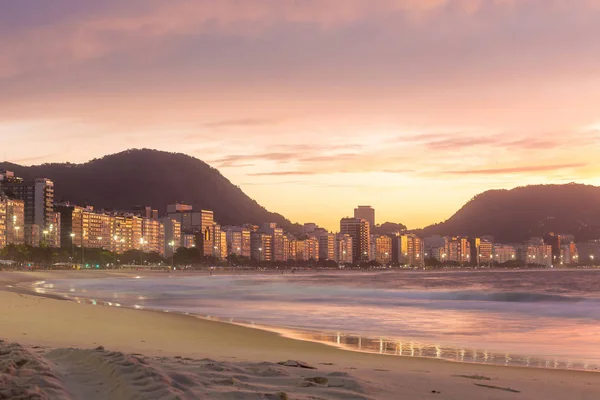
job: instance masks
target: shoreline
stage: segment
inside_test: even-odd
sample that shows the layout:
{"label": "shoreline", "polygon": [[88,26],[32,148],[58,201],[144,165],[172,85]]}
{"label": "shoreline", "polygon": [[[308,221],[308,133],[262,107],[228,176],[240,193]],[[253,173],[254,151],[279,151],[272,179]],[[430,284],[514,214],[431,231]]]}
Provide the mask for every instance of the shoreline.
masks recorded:
{"label": "shoreline", "polygon": [[[276,333],[173,313],[115,307],[102,307],[0,290],[0,339],[21,344],[16,354],[26,351],[44,358],[72,394],[83,385],[82,381],[71,383],[78,375],[65,375],[75,363],[89,366],[91,376],[100,381],[96,385],[131,378],[128,371],[138,364],[135,353],[145,354],[147,362],[138,368],[166,374],[165,382],[174,382],[194,368],[194,378],[207,380],[193,385],[194,390],[211,390],[210,395],[184,396],[180,398],[252,398],[279,399],[273,394],[283,392],[295,399],[383,399],[513,399],[520,394],[521,398],[557,400],[567,398],[596,399],[600,383],[600,374],[583,371],[544,369],[464,363],[425,358],[393,357],[370,353],[349,351],[322,344],[286,338]],[[9,275],[0,272],[0,286],[49,278],[47,273]],[[313,365],[316,371],[277,366],[279,361],[296,360]],[[263,393],[262,397],[236,397],[231,394],[233,389],[240,393]],[[328,379],[330,384],[322,385],[305,382],[315,376]],[[80,396],[73,394],[73,398],[132,398],[112,395]],[[104,375],[97,367],[115,364],[109,375]],[[101,346],[112,351],[95,350]],[[121,363],[131,366],[121,370]],[[277,374],[279,378],[272,378],[268,374]],[[215,374],[221,374],[217,384]]]}
{"label": "shoreline", "polygon": [[[518,368],[531,369],[588,372],[595,373],[600,372],[600,366],[595,364],[587,369],[586,363],[580,361],[581,367],[568,365],[579,364],[574,363],[566,358],[562,359],[539,356],[530,356],[522,354],[509,354],[497,351],[492,352],[452,345],[442,346],[446,351],[455,353],[455,358],[434,355],[422,355],[424,348],[435,349],[436,353],[440,351],[440,346],[416,340],[411,340],[407,342],[412,348],[415,344],[420,355],[397,354],[385,351],[370,350],[353,346],[347,343],[337,343],[316,338],[336,335],[328,331],[272,326],[241,321],[228,320],[218,316],[209,316],[179,311],[163,310],[156,308],[141,307],[110,302],[102,300],[97,301],[83,296],[73,298],[68,295],[62,295],[46,293],[36,290],[32,285],[39,281],[38,277],[26,276],[8,287],[8,291],[59,300],[104,307],[115,307],[139,311],[174,314],[206,321],[232,325],[249,329],[273,333],[283,338],[299,341],[324,345],[335,349],[362,354],[367,354],[415,359],[500,367],[501,368]],[[82,273],[100,274],[92,279],[100,279],[139,276],[142,272],[147,275],[162,274],[155,271],[90,271]],[[367,342],[374,341],[385,344],[387,351],[387,344],[396,344],[397,340],[347,333],[341,336],[358,338],[360,344],[361,339]],[[465,355],[482,353],[483,357],[492,360],[483,362],[474,360],[464,360]],[[89,277],[70,276],[81,274],[81,271],[66,271],[69,275],[66,279],[90,279]],[[39,271],[37,272],[23,272],[22,274],[59,274],[65,271]],[[198,274],[194,272],[183,272],[187,275],[207,275],[202,273]],[[493,361],[504,357],[506,361]],[[0,290],[7,290],[5,284]],[[513,362],[516,357],[521,362]],[[226,276],[233,274],[220,274]]]}

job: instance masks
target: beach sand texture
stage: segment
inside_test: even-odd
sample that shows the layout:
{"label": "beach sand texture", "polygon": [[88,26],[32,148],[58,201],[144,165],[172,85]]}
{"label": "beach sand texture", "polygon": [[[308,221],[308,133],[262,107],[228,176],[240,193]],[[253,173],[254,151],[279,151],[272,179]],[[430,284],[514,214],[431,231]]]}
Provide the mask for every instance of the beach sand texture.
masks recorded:
{"label": "beach sand texture", "polygon": [[[0,322],[0,380],[0,399],[307,399],[600,399],[600,373],[588,372],[519,368],[458,363],[434,360],[349,352],[321,344],[290,339],[271,332],[177,314],[82,304],[24,293],[17,285],[31,280],[82,277],[81,273],[0,273]],[[306,363],[316,369],[301,368],[292,361],[289,366],[277,364],[290,360]],[[96,273],[98,279],[107,275]]]}

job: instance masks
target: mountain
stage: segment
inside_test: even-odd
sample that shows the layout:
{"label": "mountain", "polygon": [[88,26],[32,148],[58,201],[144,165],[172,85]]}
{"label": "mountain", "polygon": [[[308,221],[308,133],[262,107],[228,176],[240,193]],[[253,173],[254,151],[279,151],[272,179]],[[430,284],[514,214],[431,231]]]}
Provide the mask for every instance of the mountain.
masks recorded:
{"label": "mountain", "polygon": [[572,183],[564,185],[541,185],[521,187],[510,190],[490,190],[476,196],[466,204],[447,221],[424,228],[419,233],[425,236],[436,235],[454,235],[477,236],[492,235],[496,241],[508,243],[524,241],[534,236],[541,236],[546,233],[553,232],[563,234],[574,234],[577,241],[582,241],[600,238],[600,187]]}
{"label": "mountain", "polygon": [[275,222],[286,230],[295,231],[301,229],[279,214],[270,212],[249,197],[238,187],[234,185],[216,170],[201,160],[185,155],[145,149],[130,150],[96,159],[83,164],[57,163],[26,167],[8,163],[0,163],[0,168],[14,171],[16,175],[27,179],[45,177],[55,181],[55,198],[56,202],[67,201],[82,205],[91,204],[97,209],[128,209],[136,205],[148,205],[159,209],[160,214],[166,213],[166,205],[178,202],[192,205],[196,209],[206,209],[214,211],[216,221],[223,225],[234,224]]}

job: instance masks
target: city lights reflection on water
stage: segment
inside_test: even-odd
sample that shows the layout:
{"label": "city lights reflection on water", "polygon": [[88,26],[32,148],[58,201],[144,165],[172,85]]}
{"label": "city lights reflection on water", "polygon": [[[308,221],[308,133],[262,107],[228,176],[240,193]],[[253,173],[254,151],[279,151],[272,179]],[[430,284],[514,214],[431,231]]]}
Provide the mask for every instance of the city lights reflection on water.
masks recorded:
{"label": "city lights reflection on water", "polygon": [[289,335],[298,339],[333,345],[347,350],[398,356],[433,358],[450,361],[491,364],[510,366],[521,366],[541,368],[598,371],[600,366],[586,362],[575,363],[569,360],[549,359],[542,357],[523,356],[505,353],[493,353],[483,350],[447,347],[410,341],[390,340],[338,333],[334,334],[322,334],[311,332],[294,332]]}

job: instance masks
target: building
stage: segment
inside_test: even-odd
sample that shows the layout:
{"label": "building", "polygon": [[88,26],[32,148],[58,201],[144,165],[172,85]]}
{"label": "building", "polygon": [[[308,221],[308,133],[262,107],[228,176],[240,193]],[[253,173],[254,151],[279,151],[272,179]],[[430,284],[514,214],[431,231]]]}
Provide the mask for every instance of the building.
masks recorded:
{"label": "building", "polygon": [[297,240],[293,241],[295,257],[294,260],[299,261],[307,261],[316,262],[319,257],[319,241],[317,237],[312,236],[305,239]]}
{"label": "building", "polygon": [[391,237],[391,252],[392,256],[391,258],[392,262],[403,265],[419,266],[423,265],[425,260],[424,249],[424,242],[414,234],[405,234],[397,233]]}
{"label": "building", "polygon": [[560,262],[561,252],[561,235],[556,234],[552,232],[543,237],[543,242],[548,245],[552,246],[552,259],[556,262]]}
{"label": "building", "polygon": [[600,240],[591,240],[593,241],[583,242],[577,243],[577,246],[579,261],[581,264],[594,265],[600,262]]}
{"label": "building", "polygon": [[137,215],[125,214],[113,214],[114,221],[113,236],[113,252],[122,253],[133,250],[142,250],[143,246],[142,240],[144,239],[143,232],[143,218]]}
{"label": "building", "polygon": [[442,255],[442,262],[448,261],[457,263],[461,264],[470,263],[471,256],[471,252],[469,240],[463,237],[447,237],[446,240],[446,244],[445,251]]}
{"label": "building", "polygon": [[347,234],[336,234],[335,256],[335,260],[339,265],[353,264],[353,248],[352,237]]}
{"label": "building", "polygon": [[303,225],[302,232],[304,234],[312,234],[315,230],[319,229],[319,226],[317,224],[313,223],[306,223]]}
{"label": "building", "polygon": [[61,218],[60,213],[56,212],[48,212],[48,218],[49,224],[47,229],[42,232],[44,240],[47,246],[55,248],[61,248]]}
{"label": "building", "polygon": [[220,240],[220,241],[219,245],[221,254],[220,255],[220,259],[225,260],[227,259],[228,255],[227,238],[225,232],[221,231]]}
{"label": "building", "polygon": [[305,254],[307,258],[308,261],[318,261],[319,259],[319,240],[316,236],[311,236],[304,241],[305,243]]}
{"label": "building", "polygon": [[142,218],[142,228],[141,251],[149,253],[157,253],[164,257],[165,254],[165,238],[164,225],[157,220],[148,218]]}
{"label": "building", "polygon": [[487,239],[481,238],[469,238],[470,254],[470,259],[471,263],[475,265],[488,264],[493,262],[494,246],[492,242]]}
{"label": "building", "polygon": [[186,248],[187,249],[191,248],[195,248],[195,235],[186,233],[182,233],[181,236],[182,243],[182,247]]}
{"label": "building", "polygon": [[375,240],[375,252],[374,259],[379,263],[385,265],[389,265],[392,261],[392,238],[388,236],[376,235]]}
{"label": "building", "polygon": [[165,246],[164,253],[166,257],[171,257],[178,248],[183,247],[182,242],[181,227],[181,223],[168,217],[164,217],[159,220],[164,228],[164,240]]}
{"label": "building", "polygon": [[1,192],[0,195],[0,202],[4,201],[6,205],[6,243],[18,245],[24,244],[24,203],[22,200],[12,199],[5,196],[3,201]]}
{"label": "building", "polygon": [[182,232],[187,234],[192,232],[195,236],[195,245],[201,252],[202,256],[212,256],[214,251],[213,227],[214,221],[214,216],[213,211],[205,210],[196,211],[189,205],[178,203],[167,205],[167,217],[180,223]]}
{"label": "building", "polygon": [[216,259],[221,260],[225,260],[228,254],[227,247],[226,232],[222,231],[221,225],[215,223],[213,226],[213,237],[214,243],[213,248],[213,252],[212,256]]}
{"label": "building", "polygon": [[370,224],[367,220],[359,218],[343,218],[340,222],[340,233],[349,235],[352,239],[353,249],[352,248],[353,258],[353,263],[358,264],[369,261],[370,241]]}
{"label": "building", "polygon": [[565,243],[561,245],[561,249],[560,262],[561,264],[570,265],[574,265],[579,263],[579,256],[577,246],[573,241],[569,243]]}
{"label": "building", "polygon": [[553,250],[551,245],[535,243],[527,243],[523,245],[516,248],[516,258],[528,265],[537,265],[547,267],[551,267],[553,264]]}
{"label": "building", "polygon": [[221,229],[225,233],[227,245],[227,254],[234,254],[242,257],[251,258],[251,230],[246,227],[240,226],[226,226]]}
{"label": "building", "polygon": [[268,261],[266,262],[272,261],[272,236],[268,234],[259,232],[251,232],[251,259],[261,262]]}
{"label": "building", "polygon": [[358,207],[354,209],[354,218],[363,219],[369,222],[371,230],[375,227],[375,210],[370,206],[358,206]]}
{"label": "building", "polygon": [[129,214],[149,219],[158,219],[158,210],[154,209],[150,206],[144,206],[138,205],[126,210],[122,210],[121,213],[125,214]]}
{"label": "building", "polygon": [[328,232],[323,228],[316,230],[313,234],[317,239],[319,243],[319,252],[318,259],[324,261],[336,261],[336,235]]}
{"label": "building", "polygon": [[24,234],[25,232],[23,228],[24,218],[24,202],[21,200],[12,199],[4,195],[0,191],[0,248],[7,246],[5,245],[16,244],[14,245],[24,244]]}
{"label": "building", "polygon": [[[493,245],[493,262],[498,264],[502,264],[511,261],[515,261],[517,252],[515,247],[511,245],[501,244],[498,243]],[[485,260],[484,256],[481,257]]]}
{"label": "building", "polygon": [[287,248],[286,261],[295,261],[297,257],[297,251],[298,243],[297,245],[298,240],[288,233],[284,238],[284,243],[287,243]]}
{"label": "building", "polygon": [[447,257],[443,255],[446,254],[447,238],[437,235],[424,238],[423,241],[425,249],[425,259],[434,259],[440,262],[444,262]]}
{"label": "building", "polygon": [[[54,223],[56,216],[51,214],[54,212],[53,206],[54,200],[54,184],[51,180],[44,178],[26,181],[20,178],[15,177],[13,172],[7,171],[3,171],[0,175],[0,184],[3,190],[9,197],[24,201],[24,223],[25,239],[26,243],[37,247],[42,242],[43,231],[50,232],[50,225]],[[45,239],[47,245],[54,245],[55,241],[48,237],[48,232]]]}
{"label": "building", "polygon": [[[200,210],[200,211],[192,213],[192,231],[195,236],[195,245],[204,257],[209,257],[213,255],[214,248],[213,230],[214,220],[212,211],[204,210]],[[170,214],[169,217],[173,218]]]}
{"label": "building", "polygon": [[277,227],[277,223],[267,223],[262,226],[261,232],[271,235],[272,248],[273,256],[273,261],[280,262],[286,262],[285,253],[286,253],[284,245],[284,233],[282,228]]}

